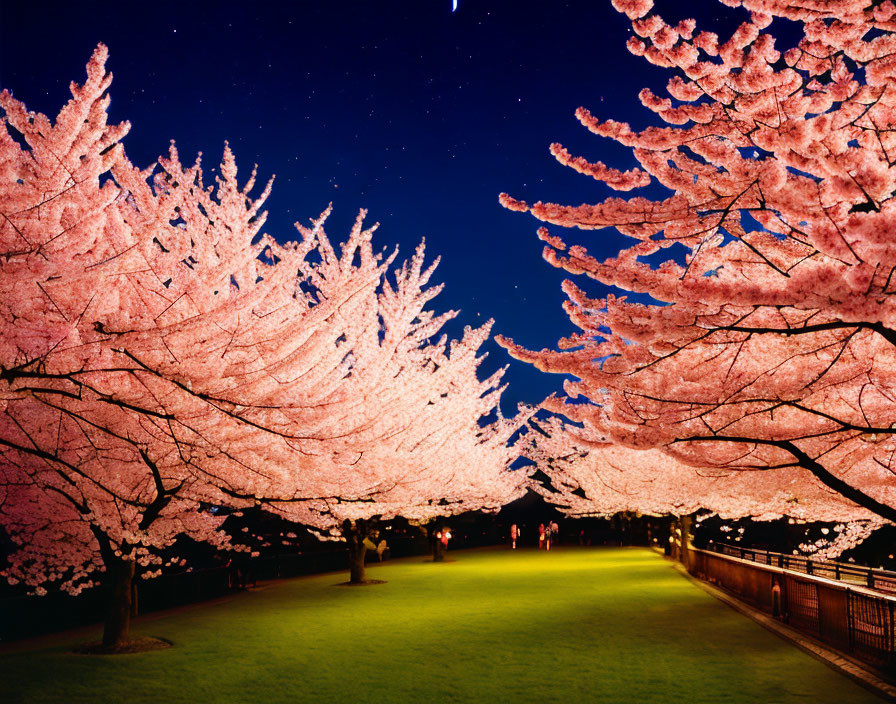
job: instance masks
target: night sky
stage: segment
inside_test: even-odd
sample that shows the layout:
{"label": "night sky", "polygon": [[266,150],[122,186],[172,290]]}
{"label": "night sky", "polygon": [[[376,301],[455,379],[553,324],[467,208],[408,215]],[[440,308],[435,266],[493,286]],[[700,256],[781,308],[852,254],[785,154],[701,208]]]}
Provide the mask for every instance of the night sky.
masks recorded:
{"label": "night sky", "polygon": [[[206,170],[216,164],[228,139],[245,177],[257,162],[261,179],[276,175],[266,230],[282,241],[296,237],[292,224],[316,216],[332,201],[335,209],[326,229],[332,240],[342,241],[360,208],[368,209],[368,222],[381,222],[374,242],[381,247],[399,246],[402,259],[425,237],[429,256],[443,257],[435,279],[447,285],[433,307],[460,309],[459,324],[449,331],[458,336],[461,326],[495,318],[495,330],[535,349],[550,346],[573,329],[561,309],[563,273],[543,262],[534,218],[504,210],[497,202],[502,190],[518,198],[576,204],[597,201],[611,193],[603,186],[556,163],[547,148],[557,140],[575,154],[627,169],[635,164],[628,152],[587,132],[573,117],[578,106],[643,128],[654,117],[637,102],[638,89],[646,85],[660,92],[669,74],[626,52],[629,24],[606,0],[462,0],[454,13],[451,0],[239,2],[19,2],[0,0],[0,84],[33,109],[54,116],[68,96],[69,81],[84,79],[84,66],[98,41],[110,46],[111,121],[129,120],[133,126],[123,145],[134,164],[147,166],[175,140],[184,162],[203,151]],[[505,409],[520,401],[537,402],[560,387],[560,380],[509,359],[505,352],[491,343],[484,371],[510,363]],[[703,27],[724,33],[744,17],[713,2],[686,3]],[[618,234],[574,233],[573,238],[598,254],[611,255],[619,244]],[[685,3],[657,3],[667,21],[682,20]],[[598,291],[597,285],[576,281],[587,290]]]}

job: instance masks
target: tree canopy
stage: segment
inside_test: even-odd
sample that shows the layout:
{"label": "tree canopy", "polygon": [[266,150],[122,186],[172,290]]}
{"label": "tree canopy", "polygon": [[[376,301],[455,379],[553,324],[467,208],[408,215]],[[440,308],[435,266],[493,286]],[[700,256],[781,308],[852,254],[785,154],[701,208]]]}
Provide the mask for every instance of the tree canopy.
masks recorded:
{"label": "tree canopy", "polygon": [[[659,451],[692,467],[736,472],[767,472],[801,481],[811,494],[817,482],[887,520],[896,520],[896,423],[896,281],[894,132],[896,99],[893,92],[896,7],[891,3],[749,0],[724,2],[747,10],[748,17],[727,40],[697,28],[693,19],[670,25],[653,12],[651,0],[614,0],[614,6],[632,20],[628,50],[671,72],[665,98],[643,89],[639,99],[663,123],[640,131],[580,108],[576,117],[592,132],[631,149],[638,166],[625,172],[572,156],[559,144],[550,148],[559,161],[619,192],[649,187],[665,196],[609,197],[594,205],[529,204],[502,194],[502,204],[557,226],[587,230],[613,228],[632,242],[603,262],[544,226],[539,231],[549,263],[636,295],[635,302],[613,293],[597,299],[567,280],[565,311],[581,332],[560,341],[558,350],[530,351],[505,339],[500,342],[516,357],[550,372],[572,375],[565,394],[584,403],[557,403],[555,409],[586,425],[594,436],[625,447]],[[797,24],[803,34],[797,45],[778,49],[773,28],[786,20]]]}

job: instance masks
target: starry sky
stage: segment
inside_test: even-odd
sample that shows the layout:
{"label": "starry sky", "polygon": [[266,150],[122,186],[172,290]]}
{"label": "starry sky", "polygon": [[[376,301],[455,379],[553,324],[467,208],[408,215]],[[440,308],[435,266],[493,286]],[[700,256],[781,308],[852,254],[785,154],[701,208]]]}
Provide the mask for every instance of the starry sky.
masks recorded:
{"label": "starry sky", "polygon": [[[434,303],[436,310],[460,309],[459,321],[449,332],[494,318],[496,331],[534,349],[552,346],[573,328],[561,310],[563,273],[543,262],[534,218],[502,209],[497,200],[503,190],[518,198],[575,204],[598,201],[611,193],[603,186],[558,164],[548,152],[550,142],[560,142],[575,154],[625,169],[635,165],[630,153],[587,132],[573,117],[577,106],[643,128],[653,118],[636,100],[642,86],[661,91],[669,75],[625,51],[630,26],[605,0],[459,0],[456,12],[450,0],[283,0],[279,2],[52,0],[28,3],[0,0],[0,84],[34,110],[54,115],[67,98],[70,80],[84,81],[84,66],[99,41],[110,47],[111,119],[133,123],[124,145],[133,163],[147,166],[175,140],[185,162],[201,150],[207,168],[216,163],[228,139],[245,176],[257,162],[261,179],[276,175],[266,230],[280,240],[294,239],[294,221],[306,222],[334,203],[327,230],[332,239],[341,240],[361,208],[368,209],[368,223],[381,222],[374,243],[408,256],[424,236],[429,257],[442,256],[435,279],[446,287]],[[561,380],[512,360],[491,342],[483,372],[510,363],[503,406],[509,411],[518,401],[536,402],[560,388]],[[657,3],[663,16],[673,22],[695,13],[702,26],[724,34],[745,17],[708,0],[683,3]],[[612,255],[622,240],[613,232],[576,233],[570,237],[600,255]],[[586,290],[600,292],[597,284],[578,281]]]}

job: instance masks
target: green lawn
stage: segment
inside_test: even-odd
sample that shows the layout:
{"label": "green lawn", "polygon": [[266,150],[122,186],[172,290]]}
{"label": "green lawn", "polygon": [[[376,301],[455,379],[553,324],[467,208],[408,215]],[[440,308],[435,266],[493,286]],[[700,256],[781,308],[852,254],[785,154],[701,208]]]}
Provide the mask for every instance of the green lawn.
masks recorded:
{"label": "green lawn", "polygon": [[141,617],[134,623],[134,634],[164,637],[176,645],[168,650],[121,656],[89,656],[69,654],[71,644],[99,637],[99,628],[8,647],[0,656],[0,701],[69,704],[80,702],[153,702],[385,702],[536,702],[731,703],[802,702],[842,704],[878,701],[870,693],[704,593],[653,552],[641,549],[561,548],[552,552],[491,550],[450,553],[453,562],[434,564],[417,557],[373,566],[367,574],[388,584],[357,588],[335,587],[346,575],[328,574],[271,583],[217,602]]}

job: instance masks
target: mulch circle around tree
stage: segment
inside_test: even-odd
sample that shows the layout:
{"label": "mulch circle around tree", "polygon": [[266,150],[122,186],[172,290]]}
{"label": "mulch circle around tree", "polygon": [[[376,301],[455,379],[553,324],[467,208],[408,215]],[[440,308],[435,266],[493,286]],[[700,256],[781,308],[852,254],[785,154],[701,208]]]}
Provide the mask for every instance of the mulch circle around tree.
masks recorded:
{"label": "mulch circle around tree", "polygon": [[333,586],[350,587],[356,587],[371,586],[383,584],[387,583],[386,580],[379,580],[371,579],[360,582],[346,582],[338,583]]}
{"label": "mulch circle around tree", "polygon": [[87,655],[118,655],[139,653],[170,648],[173,644],[169,641],[161,638],[148,637],[132,639],[118,646],[111,647],[103,645],[100,641],[84,644],[73,648],[72,652],[76,654]]}

